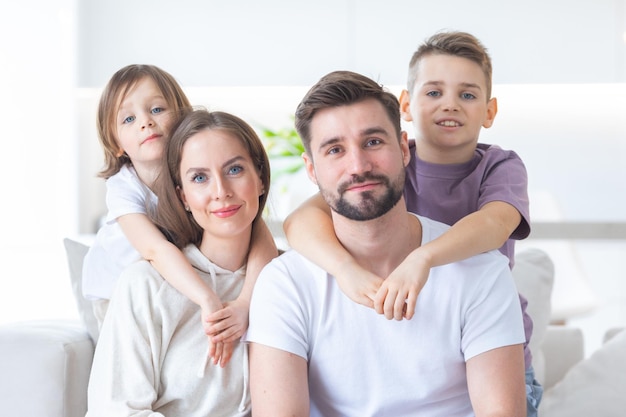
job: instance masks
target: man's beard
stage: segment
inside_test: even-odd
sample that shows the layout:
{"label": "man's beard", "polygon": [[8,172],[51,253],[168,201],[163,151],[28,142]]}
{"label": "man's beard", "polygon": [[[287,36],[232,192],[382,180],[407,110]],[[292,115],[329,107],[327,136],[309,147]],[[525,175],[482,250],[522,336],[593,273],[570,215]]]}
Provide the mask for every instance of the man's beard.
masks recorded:
{"label": "man's beard", "polygon": [[[351,220],[362,221],[373,220],[385,214],[393,208],[401,198],[403,194],[404,184],[405,180],[404,175],[404,169],[393,183],[387,176],[368,173],[362,176],[353,176],[352,180],[348,182],[340,184],[337,188],[337,193],[339,197],[332,195],[325,190],[321,190],[322,195],[331,208],[339,214]],[[373,191],[364,191],[360,193],[361,200],[356,204],[352,204],[345,199],[345,193],[348,188],[355,184],[363,183],[367,180],[381,182],[386,188],[386,192],[381,196],[376,198]]]}

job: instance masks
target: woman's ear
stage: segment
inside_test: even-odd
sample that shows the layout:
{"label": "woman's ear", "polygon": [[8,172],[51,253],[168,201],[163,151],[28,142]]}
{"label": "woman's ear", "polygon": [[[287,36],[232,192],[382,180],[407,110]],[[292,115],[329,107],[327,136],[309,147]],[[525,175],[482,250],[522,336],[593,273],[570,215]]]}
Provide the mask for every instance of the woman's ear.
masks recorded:
{"label": "woman's ear", "polygon": [[186,211],[190,212],[190,209],[187,203],[184,192],[180,186],[176,186],[176,190],[178,197],[182,203]]}
{"label": "woman's ear", "polygon": [[401,115],[402,119],[407,122],[411,122],[412,118],[410,108],[410,96],[408,90],[404,89],[401,93],[399,98]]}
{"label": "woman's ear", "polygon": [[494,97],[488,101],[487,106],[487,116],[485,120],[482,125],[485,128],[490,128],[493,124],[495,117],[497,113],[498,106],[497,105],[497,99]]}

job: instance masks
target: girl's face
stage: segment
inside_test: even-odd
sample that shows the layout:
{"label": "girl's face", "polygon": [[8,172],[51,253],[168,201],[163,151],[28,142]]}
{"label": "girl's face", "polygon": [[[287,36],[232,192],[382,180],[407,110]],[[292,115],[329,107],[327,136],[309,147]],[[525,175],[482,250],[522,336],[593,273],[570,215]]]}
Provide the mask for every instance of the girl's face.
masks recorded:
{"label": "girl's face", "polygon": [[120,104],[115,122],[116,131],[121,153],[126,152],[135,167],[158,164],[164,150],[165,142],[169,138],[170,129],[174,120],[172,112],[165,98],[154,81],[149,77],[144,77],[133,86],[123,98]]}
{"label": "girl's face", "polygon": [[183,148],[180,169],[181,183],[180,196],[184,206],[189,208],[197,223],[209,234],[215,237],[231,238],[238,235],[251,232],[252,223],[257,215],[259,208],[259,197],[265,191],[255,164],[240,139],[227,132],[217,129],[205,129],[187,139]]}

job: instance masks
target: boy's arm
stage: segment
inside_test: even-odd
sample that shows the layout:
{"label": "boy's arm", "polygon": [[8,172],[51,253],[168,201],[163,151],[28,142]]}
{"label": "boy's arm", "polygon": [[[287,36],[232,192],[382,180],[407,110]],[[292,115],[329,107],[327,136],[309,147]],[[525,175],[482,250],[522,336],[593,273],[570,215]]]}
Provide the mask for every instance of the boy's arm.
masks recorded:
{"label": "boy's arm", "polygon": [[[462,218],[443,234],[437,238],[419,247],[409,254],[406,258],[383,283],[374,300],[375,308],[378,313],[383,314],[389,319],[394,318],[400,321],[403,317],[410,319],[414,315],[417,296],[427,281],[430,268],[462,260],[487,251],[500,248],[515,230],[521,221],[521,216],[518,210],[510,204],[500,201],[493,201],[484,205],[481,209]],[[406,311],[402,310],[406,300]]]}
{"label": "boy's arm", "polygon": [[249,306],[254,286],[261,271],[274,257],[278,256],[278,251],[273,237],[265,222],[261,219],[257,219],[253,225],[251,245],[249,252],[244,285],[237,299],[231,302],[227,302],[225,308],[212,314],[208,319],[212,323],[208,334],[213,336],[213,342],[233,342],[242,336],[248,325]]}
{"label": "boy's arm", "polygon": [[286,218],[283,226],[289,245],[310,260],[335,277],[340,287],[345,294],[354,301],[369,307],[374,307],[373,300],[383,280],[361,267],[339,242],[335,234],[329,207],[318,192],[306,201]]}
{"label": "boy's arm", "polygon": [[466,364],[468,388],[473,409],[476,417],[523,417],[527,416],[526,407],[526,389],[524,379],[524,364],[523,345],[519,344],[492,349],[469,359]]}

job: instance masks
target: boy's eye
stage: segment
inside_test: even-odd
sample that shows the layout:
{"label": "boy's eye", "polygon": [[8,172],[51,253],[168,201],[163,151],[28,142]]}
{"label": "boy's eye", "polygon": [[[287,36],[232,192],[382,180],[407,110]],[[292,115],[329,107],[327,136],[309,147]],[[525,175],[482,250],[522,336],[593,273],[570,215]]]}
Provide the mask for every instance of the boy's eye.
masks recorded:
{"label": "boy's eye", "polygon": [[462,93],[461,96],[461,98],[468,100],[471,100],[476,98],[476,96],[471,93]]}
{"label": "boy's eye", "polygon": [[130,123],[135,120],[135,116],[129,116],[125,118],[122,123],[125,124]]}
{"label": "boy's eye", "polygon": [[427,96],[436,97],[440,96],[442,94],[438,91],[428,91],[426,94]]}

